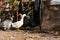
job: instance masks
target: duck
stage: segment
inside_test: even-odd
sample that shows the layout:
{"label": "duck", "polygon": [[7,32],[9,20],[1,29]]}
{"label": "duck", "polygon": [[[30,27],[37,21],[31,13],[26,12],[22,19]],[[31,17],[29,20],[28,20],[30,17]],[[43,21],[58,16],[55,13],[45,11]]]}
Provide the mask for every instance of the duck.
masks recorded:
{"label": "duck", "polygon": [[4,31],[9,30],[11,27],[12,21],[10,20],[5,20],[1,23],[1,27],[2,27]]}
{"label": "duck", "polygon": [[12,23],[12,28],[17,28],[18,30],[21,26],[22,28],[23,23],[24,24],[23,20],[24,22],[24,16],[25,18],[26,14],[23,14],[20,20],[16,22]]}

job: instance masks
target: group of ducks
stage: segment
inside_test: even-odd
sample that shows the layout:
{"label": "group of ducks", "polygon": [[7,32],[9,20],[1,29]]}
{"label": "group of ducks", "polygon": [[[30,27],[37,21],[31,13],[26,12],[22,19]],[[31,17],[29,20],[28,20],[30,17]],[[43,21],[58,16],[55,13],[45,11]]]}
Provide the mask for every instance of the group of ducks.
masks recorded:
{"label": "group of ducks", "polygon": [[19,29],[24,23],[23,20],[24,22],[24,16],[25,18],[26,14],[23,14],[21,20],[18,21],[13,23],[12,20],[4,20],[1,24],[0,22],[0,27],[1,27],[5,30],[7,30],[11,28],[11,27]]}

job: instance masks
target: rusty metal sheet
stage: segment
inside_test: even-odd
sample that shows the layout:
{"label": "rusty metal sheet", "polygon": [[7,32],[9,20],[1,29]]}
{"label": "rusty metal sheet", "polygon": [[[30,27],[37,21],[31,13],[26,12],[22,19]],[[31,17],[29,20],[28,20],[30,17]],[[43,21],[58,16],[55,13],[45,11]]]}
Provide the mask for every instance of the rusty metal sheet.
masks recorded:
{"label": "rusty metal sheet", "polygon": [[50,6],[51,5],[60,5],[60,0],[51,0]]}

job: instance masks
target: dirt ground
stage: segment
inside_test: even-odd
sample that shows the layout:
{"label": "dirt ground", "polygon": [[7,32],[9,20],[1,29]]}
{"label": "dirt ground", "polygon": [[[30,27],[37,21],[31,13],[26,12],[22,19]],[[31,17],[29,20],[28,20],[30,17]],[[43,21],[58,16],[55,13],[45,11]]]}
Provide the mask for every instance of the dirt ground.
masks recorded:
{"label": "dirt ground", "polygon": [[60,36],[55,36],[50,34],[44,33],[31,33],[28,31],[21,30],[19,31],[16,30],[12,31],[13,30],[4,31],[0,30],[0,40],[60,40]]}

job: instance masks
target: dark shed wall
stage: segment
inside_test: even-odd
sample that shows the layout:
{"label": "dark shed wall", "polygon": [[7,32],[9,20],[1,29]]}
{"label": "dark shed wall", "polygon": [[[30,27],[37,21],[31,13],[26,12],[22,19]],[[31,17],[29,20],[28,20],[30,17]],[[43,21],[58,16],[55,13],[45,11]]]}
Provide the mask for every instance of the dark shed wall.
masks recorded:
{"label": "dark shed wall", "polygon": [[52,5],[54,6],[49,5],[45,5],[45,11],[44,9],[43,14],[42,18],[43,16],[42,26],[42,30],[47,30],[45,31],[50,30],[48,31],[55,30],[60,30],[60,26],[59,28],[60,24],[60,6],[58,5]]}

